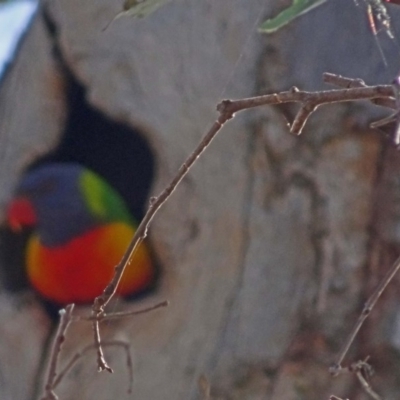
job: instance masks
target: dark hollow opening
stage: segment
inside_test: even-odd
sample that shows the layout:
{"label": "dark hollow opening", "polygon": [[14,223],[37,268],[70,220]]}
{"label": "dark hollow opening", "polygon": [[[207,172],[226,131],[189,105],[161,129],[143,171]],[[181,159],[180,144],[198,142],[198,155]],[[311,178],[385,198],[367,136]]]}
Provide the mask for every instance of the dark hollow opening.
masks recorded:
{"label": "dark hollow opening", "polygon": [[[152,151],[142,132],[123,123],[113,120],[89,104],[86,100],[85,88],[75,79],[69,71],[65,71],[67,79],[67,117],[63,133],[57,147],[28,166],[28,170],[49,162],[77,162],[99,174],[121,194],[136,221],[141,220],[147,208],[149,193],[154,177],[154,159]],[[15,234],[5,227],[1,235],[3,265],[7,266],[3,273],[5,287],[9,290],[14,291],[26,288],[28,284],[23,266],[24,262],[24,247],[27,235]]]}

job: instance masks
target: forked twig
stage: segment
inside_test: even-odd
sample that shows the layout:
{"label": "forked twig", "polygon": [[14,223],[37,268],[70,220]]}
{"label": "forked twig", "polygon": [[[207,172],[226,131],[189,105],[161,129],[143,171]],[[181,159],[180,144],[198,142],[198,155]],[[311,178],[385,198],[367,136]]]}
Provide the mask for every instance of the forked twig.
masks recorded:
{"label": "forked twig", "polygon": [[228,112],[234,114],[239,111],[266,105],[279,104],[294,102],[301,103],[301,107],[296,116],[290,128],[290,132],[297,135],[301,134],[306,122],[310,116],[316,109],[322,105],[340,102],[346,102],[358,100],[369,100],[385,98],[390,98],[394,95],[392,85],[378,85],[374,86],[352,87],[344,89],[339,89],[313,92],[301,91],[295,87],[288,91],[284,92],[261,96],[233,101],[229,100],[225,100],[217,106],[217,110],[221,113]]}
{"label": "forked twig", "polygon": [[361,385],[365,391],[366,392],[375,400],[383,400],[381,396],[376,393],[372,388],[368,381],[367,380],[364,376],[361,370],[357,370],[359,371],[356,371],[356,375],[359,380],[361,384]]}
{"label": "forked twig", "polygon": [[[129,342],[125,342],[120,340],[109,340],[101,343],[102,347],[121,347],[125,350],[126,356],[126,363],[129,375],[129,383],[127,393],[132,393],[133,381],[133,371],[132,358],[130,350],[130,346]],[[85,356],[87,353],[96,348],[94,344],[90,344],[75,354],[65,366],[62,371],[58,373],[57,377],[54,381],[53,386],[53,391],[64,378],[67,373],[68,373],[78,360]]]}
{"label": "forked twig", "polygon": [[[64,310],[60,310],[60,320],[58,326],[49,360],[48,375],[44,388],[44,396],[41,400],[56,400],[58,398],[54,391],[56,388],[76,362],[91,350],[95,349],[97,352],[105,347],[114,346],[119,346],[124,348],[126,353],[127,365],[129,376],[129,382],[128,393],[132,393],[133,377],[133,373],[132,358],[130,352],[130,343],[119,340],[110,340],[101,342],[100,345],[93,343],[87,346],[75,354],[61,371],[57,372],[58,361],[65,338],[66,330],[71,322],[86,321],[92,321],[94,317],[73,316],[72,311],[75,305],[69,304]],[[168,306],[168,301],[163,301],[151,306],[136,310],[106,314],[98,316],[98,322],[129,317],[150,312],[160,308]]]}
{"label": "forked twig", "polygon": [[372,399],[377,400],[383,400],[382,397],[375,392],[369,382],[370,379],[373,374],[373,370],[371,366],[368,362],[369,357],[365,357],[367,359],[358,361],[352,364],[348,367],[343,369],[343,371],[354,373],[361,385],[364,390]]}
{"label": "forked twig", "polygon": [[[97,320],[100,322],[116,319],[120,319],[130,317],[137,315],[144,314],[156,310],[160,308],[166,307],[170,304],[167,300],[160,302],[148,307],[136,310],[127,311],[121,312],[105,313],[97,317]],[[96,317],[92,316],[87,317],[83,316],[76,316],[72,317],[72,322],[85,321],[92,321],[96,320]]]}

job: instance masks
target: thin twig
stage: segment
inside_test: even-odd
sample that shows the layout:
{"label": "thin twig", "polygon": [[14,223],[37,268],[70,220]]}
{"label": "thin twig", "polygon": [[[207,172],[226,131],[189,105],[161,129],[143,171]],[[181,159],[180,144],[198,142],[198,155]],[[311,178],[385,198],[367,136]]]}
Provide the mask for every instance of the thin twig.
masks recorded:
{"label": "thin twig", "polygon": [[114,276],[101,295],[96,298],[93,305],[94,316],[103,312],[105,307],[109,302],[113,296],[120,281],[123,273],[127,265],[131,263],[133,254],[138,246],[144,239],[147,235],[148,228],[154,216],[174,191],[183,178],[188,172],[195,162],[205,150],[227,120],[233,117],[233,114],[223,113],[213,125],[195,149],[189,156],[186,161],[182,164],[177,173],[170,183],[158,197],[151,198],[149,207],[143,219],[139,225],[129,246],[120,263],[116,266]]}
{"label": "thin twig", "polygon": [[227,120],[234,116],[228,113],[223,113],[218,119],[204,137],[196,148],[182,165],[179,169],[177,174],[163,192],[157,198],[152,198],[147,212],[140,224],[126,252],[121,261],[115,269],[114,276],[101,295],[95,299],[92,310],[92,317],[94,317],[93,325],[95,345],[99,347],[97,353],[97,361],[99,370],[106,370],[113,372],[106,362],[103,353],[101,349],[100,340],[99,324],[98,317],[104,313],[104,308],[114,295],[126,266],[130,264],[134,251],[147,235],[147,230],[150,223],[156,213],[166,201],[174,191],[177,186],[196,161],[205,150]]}
{"label": "thin twig", "polygon": [[[390,123],[395,122],[398,115],[398,112],[394,112],[388,116],[377,121],[370,123],[370,127],[375,129],[376,128],[380,128]],[[396,140],[393,141],[396,143]],[[395,137],[397,136],[395,135],[394,135]]]}
{"label": "thin twig", "polygon": [[359,380],[361,384],[361,385],[365,391],[367,393],[375,400],[383,400],[381,396],[376,393],[372,388],[368,381],[365,378],[360,370],[359,369],[356,373],[356,375]]}
{"label": "thin twig", "polygon": [[[106,341],[101,343],[102,347],[109,347],[114,346],[121,347],[125,350],[126,356],[126,360],[129,377],[129,383],[127,392],[132,394],[133,380],[133,373],[132,358],[130,350],[130,343],[118,340],[112,340],[110,341]],[[54,381],[53,386],[54,390],[64,378],[66,374],[70,371],[77,361],[87,354],[87,353],[96,348],[95,344],[90,344],[75,354],[65,366],[60,373],[58,373],[57,377]]]}
{"label": "thin twig", "polygon": [[[323,82],[336,86],[344,88],[368,87],[362,79],[356,79],[345,77],[338,75],[330,73],[323,73]],[[391,97],[386,98],[382,98],[372,99],[371,101],[375,104],[386,108],[390,108],[397,111],[396,99],[393,97],[394,93]]]}
{"label": "thin twig", "polygon": [[256,107],[268,105],[295,102],[301,103],[301,107],[291,127],[291,133],[300,134],[309,116],[321,105],[330,103],[360,100],[368,100],[393,96],[393,85],[381,85],[380,86],[362,87],[315,92],[300,91],[296,87],[284,92],[238,100],[224,100],[216,107],[220,115],[193,151],[181,166],[172,180],[159,196],[151,198],[149,207],[122,259],[115,269],[114,276],[104,290],[102,294],[95,299],[92,308],[94,340],[97,347],[97,361],[99,370],[105,370],[112,371],[105,360],[100,343],[99,321],[104,313],[104,309],[114,295],[126,267],[131,263],[133,253],[146,236],[149,225],[157,212],[168,199],[196,161],[200,157],[217,134],[228,120],[232,119],[237,112]]}
{"label": "thin twig", "polygon": [[76,316],[72,317],[72,322],[85,321],[91,321],[98,320],[99,322],[106,321],[114,319],[118,319],[125,318],[137,315],[148,313],[157,309],[169,306],[169,302],[165,300],[156,304],[142,309],[120,312],[115,312],[107,314],[107,313],[102,314],[97,317],[92,315],[88,317],[82,316]]}
{"label": "thin twig", "polygon": [[72,312],[75,304],[70,304],[65,307],[66,308],[59,311],[60,319],[55,337],[53,342],[53,346],[51,351],[47,379],[44,388],[44,395],[41,400],[57,400],[58,398],[54,391],[57,374],[57,367],[62,346],[65,340],[65,335],[69,325],[72,320]]}
{"label": "thin twig", "polygon": [[344,373],[350,373],[355,374],[361,385],[363,389],[369,396],[375,400],[384,400],[381,396],[375,392],[369,382],[369,381],[372,376],[374,372],[372,366],[368,362],[369,356],[364,359],[365,360],[360,360],[356,362],[351,364],[350,366],[341,368],[339,372],[343,374]]}
{"label": "thin twig", "polygon": [[367,318],[374,307],[376,303],[388,285],[396,274],[400,268],[400,256],[395,262],[391,268],[387,273],[374,292],[365,304],[363,309],[355,325],[343,347],[343,348],[339,354],[338,359],[336,363],[330,367],[330,372],[333,376],[337,376],[344,368],[342,367],[342,363],[345,357],[348,352],[351,345],[364,322]]}
{"label": "thin twig", "polygon": [[250,98],[233,101],[229,100],[225,100],[217,106],[217,110],[222,113],[227,112],[234,114],[239,111],[260,106],[293,102],[303,103],[295,119],[295,123],[291,127],[290,132],[299,135],[312,112],[316,110],[321,105],[340,102],[346,102],[358,100],[369,100],[392,97],[393,95],[393,89],[392,85],[378,85],[376,86],[356,87],[313,92],[301,91],[295,87],[288,91]]}
{"label": "thin twig", "polygon": [[[114,373],[112,369],[108,364],[104,356],[104,353],[101,344],[100,330],[99,323],[99,319],[97,319],[93,321],[92,327],[94,331],[94,343],[96,348],[97,360],[98,371],[100,372],[102,371],[106,371],[110,373]],[[102,314],[104,313],[100,312],[94,316],[97,318],[101,318]]]}
{"label": "thin twig", "polygon": [[395,94],[396,104],[396,106],[397,110],[395,114],[396,118],[395,117],[396,122],[396,126],[394,136],[394,142],[397,147],[400,145],[400,122],[399,117],[400,97],[400,79],[398,75],[393,82],[393,90]]}
{"label": "thin twig", "polygon": [[323,73],[323,82],[326,83],[336,86],[344,88],[365,87],[367,86],[363,80],[359,78],[352,78],[344,77],[340,75],[331,73]]}

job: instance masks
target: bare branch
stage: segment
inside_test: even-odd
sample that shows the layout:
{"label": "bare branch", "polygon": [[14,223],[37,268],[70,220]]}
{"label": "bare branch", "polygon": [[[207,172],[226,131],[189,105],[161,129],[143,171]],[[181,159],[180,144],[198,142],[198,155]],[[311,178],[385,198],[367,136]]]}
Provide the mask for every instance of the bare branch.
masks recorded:
{"label": "bare branch", "polygon": [[126,267],[131,263],[134,252],[147,235],[148,228],[155,215],[162,206],[166,202],[187,173],[218,133],[226,122],[234,117],[235,113],[248,109],[261,106],[294,102],[301,103],[301,107],[290,129],[292,134],[300,134],[309,117],[320,105],[338,102],[345,102],[357,100],[366,100],[386,98],[393,96],[393,85],[380,85],[379,86],[355,87],[351,88],[314,92],[301,91],[295,87],[288,91],[233,101],[224,99],[216,108],[220,115],[193,151],[181,166],[172,180],[159,196],[151,198],[149,207],[120,263],[116,266],[114,276],[104,290],[102,294],[95,299],[92,308],[92,312],[94,339],[96,346],[98,346],[97,359],[99,371],[104,370],[112,371],[106,362],[101,347],[99,321],[102,317],[106,306],[114,295]]}
{"label": "bare branch", "polygon": [[57,367],[62,346],[65,340],[65,335],[69,325],[72,320],[72,315],[74,304],[70,304],[65,307],[66,308],[59,311],[60,315],[60,319],[55,337],[53,342],[53,346],[51,351],[47,379],[44,388],[44,395],[41,400],[57,400],[58,398],[54,391],[57,374]]}
{"label": "bare branch", "polygon": [[247,109],[266,105],[287,103],[294,102],[302,103],[302,106],[291,127],[290,131],[294,134],[300,134],[309,116],[321,105],[342,102],[346,102],[358,100],[370,100],[393,97],[393,85],[378,85],[376,86],[354,87],[343,89],[339,89],[313,92],[301,91],[295,87],[288,91],[284,92],[244,99],[233,101],[229,100],[225,100],[217,106],[217,110],[221,113],[227,112],[233,115],[237,112]]}
{"label": "bare branch", "polygon": [[127,250],[121,261],[115,269],[114,275],[111,281],[104,290],[102,294],[95,299],[92,310],[94,338],[96,346],[98,346],[97,359],[99,370],[107,370],[112,371],[106,362],[100,345],[99,316],[104,313],[104,308],[112,298],[120,281],[126,266],[130,264],[133,255],[137,247],[147,235],[147,229],[155,214],[167,200],[196,161],[205,150],[227,120],[234,116],[228,113],[223,113],[213,125],[195,149],[189,156],[179,169],[176,175],[169,184],[159,196],[151,199],[149,208],[145,216],[141,222]]}
{"label": "bare branch", "polygon": [[[351,364],[350,366],[341,368],[338,372],[342,374],[345,373],[350,373],[355,374],[361,385],[363,389],[372,399],[377,400],[383,400],[383,398],[375,392],[369,382],[374,372],[372,366],[368,362],[369,356],[364,359],[365,360],[360,360],[356,362]],[[336,398],[334,395],[333,397],[335,400]]]}
{"label": "bare branch", "polygon": [[374,292],[365,304],[363,309],[353,329],[350,334],[348,339],[345,343],[338,357],[338,361],[330,368],[330,372],[333,376],[337,376],[345,367],[342,367],[342,363],[345,357],[348,352],[351,345],[364,322],[367,318],[374,307],[376,303],[388,285],[399,270],[400,268],[400,256],[395,262],[391,268],[387,273]]}
{"label": "bare branch", "polygon": [[[368,87],[362,79],[356,79],[344,77],[343,76],[330,73],[323,73],[323,81],[326,83],[331,84],[335,86],[346,88]],[[394,92],[390,97],[384,98],[377,98],[371,100],[373,104],[387,108],[390,108],[394,110],[398,110],[397,109],[396,101],[394,97]]]}
{"label": "bare branch", "polygon": [[[133,378],[133,373],[132,358],[130,350],[130,343],[118,340],[112,340],[101,343],[102,347],[110,347],[112,346],[121,347],[125,350],[127,363],[127,367],[129,375],[129,384],[127,392],[132,394]],[[85,356],[87,353],[96,348],[95,344],[90,344],[74,355],[58,375],[53,384],[53,389],[55,389],[64,378],[65,376],[75,364],[78,360]]]}
{"label": "bare branch", "polygon": [[361,385],[365,391],[365,392],[369,394],[371,398],[372,398],[375,400],[383,400],[381,396],[379,395],[374,391],[369,383],[365,378],[360,370],[359,369],[356,373],[356,375],[359,380],[361,384]]}
{"label": "bare branch", "polygon": [[323,81],[326,83],[336,86],[346,88],[363,87],[367,87],[367,86],[363,80],[358,78],[352,79],[354,78],[343,77],[343,76],[331,73],[323,73]]}
{"label": "bare branch", "polygon": [[[105,359],[103,350],[101,345],[101,341],[99,323],[99,319],[95,319],[97,320],[94,320],[92,325],[94,332],[94,344],[96,349],[97,359],[98,371],[100,372],[105,370],[109,372],[109,373],[113,373],[113,371],[111,367],[110,367]],[[97,314],[94,316],[100,319],[103,313],[101,312]]]}

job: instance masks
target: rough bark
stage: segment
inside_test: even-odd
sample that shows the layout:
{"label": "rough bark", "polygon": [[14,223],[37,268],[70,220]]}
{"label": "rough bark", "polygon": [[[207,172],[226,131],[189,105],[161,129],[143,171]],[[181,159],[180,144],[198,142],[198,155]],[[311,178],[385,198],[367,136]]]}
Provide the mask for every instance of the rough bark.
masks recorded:
{"label": "rough bark", "polygon": [[[330,379],[327,370],[354,321],[360,306],[396,253],[398,246],[398,155],[379,134],[366,128],[372,111],[368,104],[325,106],[315,114],[301,138],[290,136],[280,108],[272,108],[242,113],[228,124],[159,214],[149,232],[164,271],[160,290],[139,305],[169,299],[169,309],[107,325],[105,335],[132,341],[135,382],[132,396],[126,394],[127,380],[125,362],[119,349],[107,350],[115,375],[97,375],[94,355],[78,365],[59,387],[59,395],[63,399],[198,399],[198,378],[203,373],[209,378],[214,396],[225,399],[325,399],[331,394],[355,399],[363,396],[353,376]],[[32,147],[41,151],[57,142],[63,121],[62,72],[52,58],[51,48],[58,45],[63,62],[86,89],[87,101],[113,119],[144,128],[157,160],[157,174],[152,191],[155,195],[163,188],[215,118],[215,105],[223,98],[238,98],[297,86],[307,89],[321,88],[321,73],[327,71],[365,79],[369,83],[390,82],[396,71],[396,54],[387,54],[388,67],[384,67],[376,44],[366,25],[363,11],[347,0],[330,2],[277,34],[266,37],[255,32],[260,20],[273,11],[270,1],[175,1],[145,20],[119,19],[103,33],[102,29],[119,10],[117,1],[93,0],[59,0],[46,6],[57,31],[51,36],[38,15],[0,92],[1,138],[6,155],[1,176],[1,200],[5,202],[23,164],[31,158]],[[28,399],[47,329],[29,307],[22,305],[26,318],[8,311],[15,299],[5,293],[0,303],[2,312],[1,345],[0,370],[4,380],[4,398]],[[397,297],[393,290],[387,294],[355,345],[353,357],[373,354],[377,370],[376,389],[394,398],[398,392],[398,361],[396,354],[399,344]],[[91,342],[91,326],[82,323],[71,326],[65,354],[71,354]],[[12,367],[5,360],[15,356],[7,328],[16,325],[14,337],[21,338],[20,363]],[[285,116],[293,115],[293,107],[286,107]]]}

